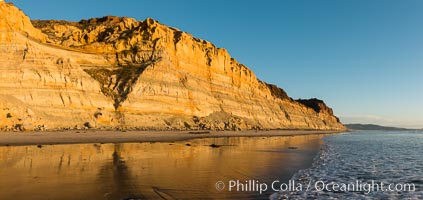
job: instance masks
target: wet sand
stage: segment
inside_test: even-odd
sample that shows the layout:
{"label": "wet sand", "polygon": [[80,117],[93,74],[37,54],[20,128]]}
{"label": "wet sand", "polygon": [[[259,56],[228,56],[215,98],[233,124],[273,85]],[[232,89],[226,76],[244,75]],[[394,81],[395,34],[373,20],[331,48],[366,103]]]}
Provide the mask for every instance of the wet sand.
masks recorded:
{"label": "wet sand", "polygon": [[[0,199],[107,199],[266,199],[274,192],[268,191],[260,195],[256,192],[228,191],[227,187],[220,191],[216,190],[215,185],[217,181],[222,181],[227,184],[229,180],[239,180],[243,182],[249,180],[254,180],[269,184],[276,179],[286,183],[292,175],[300,169],[310,168],[313,159],[319,150],[323,134],[309,134],[305,132],[309,135],[261,137],[229,137],[225,134],[220,138],[204,138],[173,142],[152,142],[132,143],[106,144],[76,144],[58,145],[4,146],[0,147]],[[199,137],[184,134],[162,133],[171,136],[172,140],[180,140],[186,137]],[[34,139],[45,133],[9,133],[28,136],[38,143],[42,141]],[[123,141],[134,138],[128,138],[131,133],[105,133],[113,135],[124,134]],[[16,144],[32,143],[30,141],[14,140]],[[80,135],[67,136],[75,133],[65,133],[67,137],[61,137],[72,139]],[[156,140],[159,136],[154,137],[144,132],[150,140]],[[96,137],[104,133],[100,132],[95,132]],[[59,142],[58,139],[44,142]],[[85,139],[76,141],[86,142],[90,140]],[[288,131],[277,134],[290,134]],[[87,132],[86,137],[93,134]],[[63,134],[61,133],[46,133],[49,134]],[[102,138],[103,142],[110,141]],[[112,142],[117,142],[115,137]]]}
{"label": "wet sand", "polygon": [[0,132],[0,146],[34,145],[65,144],[96,143],[119,143],[142,142],[165,142],[180,141],[199,138],[237,137],[251,137],[274,136],[289,136],[298,135],[321,134],[336,133],[340,131],[301,130],[282,130],[260,131],[241,131],[237,132],[231,131],[128,131],[126,132],[118,131],[84,130],[80,130],[76,131],[27,132]]}

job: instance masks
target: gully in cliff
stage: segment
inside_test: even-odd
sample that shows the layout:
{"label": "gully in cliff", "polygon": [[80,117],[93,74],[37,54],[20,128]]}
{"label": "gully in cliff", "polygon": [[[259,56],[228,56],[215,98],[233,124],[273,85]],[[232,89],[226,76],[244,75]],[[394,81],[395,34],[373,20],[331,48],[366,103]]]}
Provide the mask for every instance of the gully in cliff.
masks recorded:
{"label": "gully in cliff", "polygon": [[116,129],[139,130],[240,130],[283,129],[346,130],[329,107],[319,100],[296,101],[291,99],[283,89],[259,80],[251,70],[231,57],[226,50],[174,28],[162,24],[150,18],[140,22],[132,18],[108,16],[74,22],[50,20],[31,20],[20,10],[11,4],[2,2],[1,6],[2,14],[0,25],[2,29],[1,44],[0,54],[8,60],[0,62],[0,68],[5,76],[0,83],[0,116],[11,112],[13,117],[9,119],[0,118],[0,128],[13,127],[20,123],[24,130],[38,130],[39,125],[51,130],[76,129],[88,128],[109,130]]}
{"label": "gully in cliff", "polygon": [[[254,72],[231,56],[227,50],[178,29],[163,24],[151,18],[140,20],[127,17],[107,16],[82,20],[75,22],[60,20],[32,20],[12,3],[0,1],[0,132],[0,177],[0,199],[183,199],[189,197],[197,199],[227,198],[231,196],[242,199],[255,199],[269,196],[273,191],[249,190],[257,186],[243,186],[248,177],[257,177],[267,174],[259,183],[287,182],[295,171],[310,166],[324,136],[346,130],[344,126],[325,103],[319,99],[294,100],[281,88],[258,79]],[[233,195],[235,187],[232,183],[241,183],[242,190]],[[286,164],[291,162],[290,167],[274,168]]]}
{"label": "gully in cliff", "polygon": [[[348,199],[423,199],[422,131],[423,119],[421,103],[414,100],[423,98],[421,91],[422,35],[423,3],[416,1],[382,1],[280,1],[231,1],[217,0],[209,2],[159,0],[153,1],[47,1],[13,1],[19,8],[9,1],[0,1],[0,178],[0,199],[66,199]],[[350,132],[340,121],[349,123]],[[225,45],[229,50],[219,47],[217,43]],[[182,30],[163,23],[183,27]],[[132,17],[120,16],[123,12]],[[73,22],[61,19],[78,19]],[[339,119],[335,113],[342,113]]]}

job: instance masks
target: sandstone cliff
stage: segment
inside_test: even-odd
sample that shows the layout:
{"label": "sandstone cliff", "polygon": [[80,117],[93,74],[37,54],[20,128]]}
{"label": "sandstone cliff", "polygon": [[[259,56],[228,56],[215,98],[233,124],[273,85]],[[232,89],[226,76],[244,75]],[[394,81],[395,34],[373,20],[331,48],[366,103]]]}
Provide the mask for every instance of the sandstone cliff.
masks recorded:
{"label": "sandstone cliff", "polygon": [[82,127],[108,128],[169,129],[198,129],[233,130],[263,128],[324,129],[346,129],[333,114],[332,110],[319,100],[293,101],[281,88],[259,81],[253,72],[230,56],[226,50],[174,28],[163,25],[152,19],[137,21],[131,18],[107,17],[85,20],[78,22],[54,21],[31,21],[19,9],[8,3],[0,2],[0,74],[0,128],[27,129],[52,129]]}

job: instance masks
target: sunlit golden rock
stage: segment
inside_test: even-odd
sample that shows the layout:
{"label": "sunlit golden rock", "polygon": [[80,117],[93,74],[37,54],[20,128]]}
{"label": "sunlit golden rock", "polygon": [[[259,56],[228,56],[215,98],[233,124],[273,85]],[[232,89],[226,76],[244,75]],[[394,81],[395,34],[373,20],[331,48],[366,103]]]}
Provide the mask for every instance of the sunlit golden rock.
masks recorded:
{"label": "sunlit golden rock", "polygon": [[231,57],[225,49],[215,47],[212,43],[192,36],[175,28],[169,27],[149,18],[143,21],[137,21],[131,18],[110,16],[74,22],[58,21],[32,21],[13,5],[0,2],[0,44],[0,73],[0,128],[16,129],[16,125],[20,125],[21,129],[31,130],[43,126],[49,129],[83,127],[111,128],[194,129],[235,130],[273,128],[330,129],[345,129],[329,108],[321,102],[322,109],[316,109],[312,106],[292,100],[282,89],[259,80],[251,70]]}

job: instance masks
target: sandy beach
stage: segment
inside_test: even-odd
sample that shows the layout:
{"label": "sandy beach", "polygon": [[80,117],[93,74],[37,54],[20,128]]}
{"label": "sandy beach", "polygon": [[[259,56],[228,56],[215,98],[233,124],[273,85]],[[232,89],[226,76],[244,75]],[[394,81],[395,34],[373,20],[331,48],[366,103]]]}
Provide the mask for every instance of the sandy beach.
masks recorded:
{"label": "sandy beach", "polygon": [[200,138],[238,137],[251,137],[274,136],[293,136],[297,135],[326,134],[337,133],[340,131],[310,130],[280,130],[258,131],[241,131],[237,132],[231,131],[125,131],[127,132],[118,131],[86,130],[74,130],[76,131],[26,132],[0,132],[0,146],[42,145],[63,144],[99,143],[120,143],[143,142],[164,142],[181,141]]}
{"label": "sandy beach", "polygon": [[[20,146],[0,146],[0,199],[32,199],[36,200],[59,199],[69,200],[76,199],[266,199],[274,192],[270,189],[261,193],[254,191],[246,191],[247,186],[238,190],[228,190],[229,182],[238,180],[243,183],[254,181],[270,185],[275,180],[285,183],[299,170],[309,168],[320,147],[325,131],[276,131],[252,132],[223,132],[197,135],[185,132],[86,132],[2,133],[0,139],[3,144],[9,143]],[[34,145],[22,146],[26,144],[70,143],[97,142],[90,144]],[[220,189],[216,188],[217,182],[223,182],[227,187]],[[262,136],[260,137],[241,137],[243,136]],[[129,140],[133,143],[122,143]],[[137,144],[133,141],[144,141]],[[106,142],[107,144],[98,143],[99,141]],[[146,142],[148,141],[164,141],[162,142]]]}
{"label": "sandy beach", "polygon": [[215,185],[219,180],[227,184],[232,180],[246,181],[255,180],[268,184],[275,180],[285,183],[299,170],[310,167],[319,150],[324,135],[337,133],[336,131],[286,130],[225,132],[203,131],[120,131],[77,130],[73,131],[39,132],[0,132],[0,175],[4,178],[0,182],[0,199],[42,199],[73,199],[77,198],[92,199],[266,199],[274,192],[269,190],[260,194],[253,191],[231,191],[227,188],[218,191]]}

